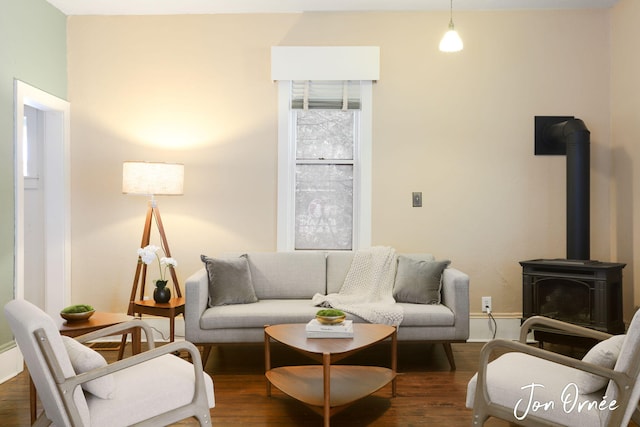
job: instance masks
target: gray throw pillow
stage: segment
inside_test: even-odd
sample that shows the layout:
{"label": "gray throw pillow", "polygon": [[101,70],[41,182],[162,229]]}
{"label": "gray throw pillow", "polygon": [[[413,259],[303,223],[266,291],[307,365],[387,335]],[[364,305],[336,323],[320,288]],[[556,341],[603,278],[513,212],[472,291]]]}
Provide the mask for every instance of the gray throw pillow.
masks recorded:
{"label": "gray throw pillow", "polygon": [[440,304],[441,300],[441,296],[442,274],[445,268],[450,264],[450,260],[438,261],[426,261],[413,259],[405,256],[400,255],[398,258],[398,264],[393,293],[394,299],[398,302],[425,304]]}
{"label": "gray throw pillow", "polygon": [[209,307],[224,305],[254,303],[258,301],[253,285],[247,257],[245,254],[238,258],[228,259],[221,259],[211,258],[201,255],[201,259],[204,263],[208,274],[209,288]]}

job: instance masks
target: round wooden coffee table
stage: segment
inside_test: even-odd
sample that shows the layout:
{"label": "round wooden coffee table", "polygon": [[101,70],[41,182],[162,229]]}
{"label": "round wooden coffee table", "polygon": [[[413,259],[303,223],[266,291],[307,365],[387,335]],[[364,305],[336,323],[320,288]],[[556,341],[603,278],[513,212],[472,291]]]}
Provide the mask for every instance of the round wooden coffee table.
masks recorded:
{"label": "round wooden coffee table", "polygon": [[[267,379],[267,395],[271,396],[271,384],[289,396],[306,404],[312,409],[324,417],[324,425],[329,426],[331,416],[358,400],[375,392],[391,382],[392,386],[392,396],[396,397],[397,341],[397,329],[391,326],[376,324],[354,324],[354,338],[306,338],[305,324],[284,324],[265,327],[265,375]],[[389,338],[392,340],[391,351],[391,368],[368,366],[332,365],[348,356]],[[275,340],[308,356],[323,365],[275,367],[271,369],[270,340]]]}

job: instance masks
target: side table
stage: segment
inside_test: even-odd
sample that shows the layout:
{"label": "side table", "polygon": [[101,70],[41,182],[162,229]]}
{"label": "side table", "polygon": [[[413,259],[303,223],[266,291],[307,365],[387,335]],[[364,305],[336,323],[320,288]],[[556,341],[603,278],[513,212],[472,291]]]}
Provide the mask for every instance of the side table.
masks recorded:
{"label": "side table", "polygon": [[135,300],[130,303],[129,312],[132,315],[139,315],[146,314],[164,317],[168,317],[170,320],[170,341],[173,342],[175,335],[175,317],[181,313],[184,317],[185,305],[185,297],[175,297],[177,298],[172,298],[166,303],[160,303],[156,302],[152,299],[146,300]]}
{"label": "side table", "polygon": [[[181,297],[172,298],[166,303],[160,303],[156,302],[152,299],[146,300],[138,300],[130,301],[128,313],[133,316],[138,315],[139,318],[144,314],[166,317],[170,318],[170,342],[174,342],[175,334],[175,317],[181,313],[184,317],[185,303],[185,298],[180,296]],[[127,337],[127,334],[123,335],[118,358],[122,358]]]}
{"label": "side table", "polygon": [[[82,321],[67,322],[60,318],[58,323],[58,327],[61,335],[72,337],[76,337],[82,335],[111,326],[133,320],[131,316],[119,313],[96,312],[89,319]],[[30,401],[31,423],[33,424],[37,418],[37,393],[33,381],[29,375],[30,391]],[[135,328],[125,332],[124,336],[125,340],[128,332],[132,333],[132,353],[137,354],[141,352],[141,333],[139,329]],[[119,358],[122,358],[124,343],[120,347]]]}

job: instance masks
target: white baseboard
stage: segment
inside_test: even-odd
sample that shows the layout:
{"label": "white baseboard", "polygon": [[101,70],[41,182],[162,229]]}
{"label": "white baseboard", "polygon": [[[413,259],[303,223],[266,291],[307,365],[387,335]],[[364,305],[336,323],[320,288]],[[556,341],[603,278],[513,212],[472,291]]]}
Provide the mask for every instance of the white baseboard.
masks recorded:
{"label": "white baseboard", "polygon": [[518,340],[520,331],[521,317],[521,313],[493,313],[494,321],[486,314],[471,314],[470,319],[470,333],[469,342],[487,342],[494,338],[494,330],[495,332],[495,338],[500,338],[510,340]]}
{"label": "white baseboard", "polygon": [[[154,342],[169,342],[170,330],[169,319],[164,317],[146,316],[141,317],[152,329]],[[184,340],[185,333],[184,332],[184,321],[182,317],[175,318],[175,326],[174,341],[180,341]],[[95,340],[97,342],[115,342],[120,340],[119,337],[106,337]],[[144,343],[146,339],[143,331],[140,337]],[[132,336],[128,334],[128,341],[130,342]]]}
{"label": "white baseboard", "polygon": [[[154,341],[157,342],[169,342],[170,332],[169,318],[164,317],[144,316],[141,318],[153,329]],[[179,341],[184,340],[185,335],[184,320],[182,316],[175,318],[175,330],[174,335],[175,341]],[[144,332],[142,335],[142,340],[145,341]]]}
{"label": "white baseboard", "polygon": [[1,353],[0,354],[0,384],[12,378],[23,371],[24,365],[22,356],[17,346],[15,346]]}

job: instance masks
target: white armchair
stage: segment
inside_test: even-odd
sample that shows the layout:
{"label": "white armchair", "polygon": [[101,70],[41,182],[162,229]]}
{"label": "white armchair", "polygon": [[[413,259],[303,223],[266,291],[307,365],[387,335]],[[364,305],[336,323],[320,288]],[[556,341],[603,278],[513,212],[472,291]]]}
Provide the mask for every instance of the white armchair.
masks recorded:
{"label": "white armchair", "polygon": [[[209,375],[203,372],[199,350],[190,342],[175,342],[155,348],[150,328],[142,321],[136,320],[116,325],[78,337],[76,341],[61,336],[53,319],[33,304],[23,300],[12,300],[5,307],[5,313],[35,385],[44,410],[33,425],[40,426],[103,426],[108,427],[133,425],[146,426],[167,425],[193,416],[203,425],[211,424],[209,409],[215,407],[213,381]],[[108,365],[100,354],[89,348],[78,344],[101,337],[120,334],[134,327],[140,327],[145,333],[149,347],[148,351]],[[185,349],[189,354],[193,363],[177,357],[172,353]]]}
{"label": "white armchair", "polygon": [[[530,426],[578,426],[582,427],[627,426],[631,417],[637,423],[640,419],[637,407],[640,394],[640,311],[637,311],[625,335],[612,336],[605,333],[540,316],[531,317],[523,323],[520,334],[520,342],[497,339],[487,343],[481,352],[479,372],[468,382],[466,406],[473,409],[472,426],[483,425],[489,417],[497,417],[519,425]],[[556,330],[601,341],[588,352],[582,360],[558,354],[526,344],[527,333],[537,327],[552,328]],[[496,350],[505,353],[490,362],[492,355]]]}

